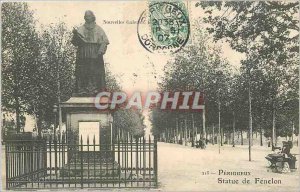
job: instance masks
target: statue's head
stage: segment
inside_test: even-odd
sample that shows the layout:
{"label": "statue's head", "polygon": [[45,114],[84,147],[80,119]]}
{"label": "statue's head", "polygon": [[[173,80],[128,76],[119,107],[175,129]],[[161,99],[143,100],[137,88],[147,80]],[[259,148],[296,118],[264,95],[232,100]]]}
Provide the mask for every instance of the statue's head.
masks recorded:
{"label": "statue's head", "polygon": [[93,12],[89,10],[88,9],[85,13],[84,18],[87,23],[90,23],[95,22],[96,18]]}

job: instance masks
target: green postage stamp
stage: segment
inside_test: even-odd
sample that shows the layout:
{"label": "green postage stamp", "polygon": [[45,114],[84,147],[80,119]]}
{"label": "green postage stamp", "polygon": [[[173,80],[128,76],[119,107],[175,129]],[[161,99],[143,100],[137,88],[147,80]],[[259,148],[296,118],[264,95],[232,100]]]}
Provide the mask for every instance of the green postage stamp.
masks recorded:
{"label": "green postage stamp", "polygon": [[139,40],[143,47],[150,52],[155,53],[175,53],[179,51],[188,41],[190,33],[190,23],[187,8],[185,4],[181,2],[171,1],[167,2],[161,1],[150,1],[148,10],[147,10],[142,13],[139,19],[138,30],[138,34]]}

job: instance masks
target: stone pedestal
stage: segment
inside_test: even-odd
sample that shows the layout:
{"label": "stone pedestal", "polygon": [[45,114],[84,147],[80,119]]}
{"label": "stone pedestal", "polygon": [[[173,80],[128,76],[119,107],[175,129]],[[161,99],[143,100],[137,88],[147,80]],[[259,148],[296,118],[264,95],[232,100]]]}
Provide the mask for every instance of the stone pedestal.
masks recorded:
{"label": "stone pedestal", "polygon": [[[118,168],[118,166],[114,160],[114,156],[112,144],[113,140],[112,116],[112,112],[107,110],[100,110],[95,107],[94,97],[73,97],[61,104],[63,115],[65,118],[68,149],[68,162],[64,167],[67,169],[61,174],[70,176],[79,174],[82,171],[85,177],[89,170],[87,169],[94,170],[105,170],[100,173],[99,171],[96,173],[101,175],[110,174],[115,175]],[[108,98],[104,98],[99,102],[102,104],[111,104]],[[79,146],[82,144],[86,145],[88,144],[91,146]],[[113,169],[105,169],[108,167],[113,167]],[[86,164],[90,161],[89,165]]]}
{"label": "stone pedestal", "polygon": [[[112,140],[112,136],[111,134],[113,131],[111,125],[112,119],[112,115],[111,111],[106,110],[100,110],[96,108],[94,103],[95,97],[71,97],[68,101],[61,103],[61,107],[63,112],[63,116],[65,117],[66,124],[67,142],[70,144],[79,144],[80,138],[79,133],[79,129],[80,123],[99,123],[99,134],[98,140],[96,136],[96,143],[111,144]],[[105,97],[100,101],[102,105],[103,104],[110,104],[110,101]],[[92,144],[94,138],[89,138],[90,144]],[[87,140],[84,137],[83,140]]]}
{"label": "stone pedestal", "polygon": [[120,165],[116,162],[112,162],[102,163],[96,162],[98,163],[83,163],[81,166],[81,163],[72,163],[65,165],[63,169],[61,169],[60,176],[63,177],[81,177],[81,173],[84,178],[90,178],[109,177],[118,177],[119,175]]}

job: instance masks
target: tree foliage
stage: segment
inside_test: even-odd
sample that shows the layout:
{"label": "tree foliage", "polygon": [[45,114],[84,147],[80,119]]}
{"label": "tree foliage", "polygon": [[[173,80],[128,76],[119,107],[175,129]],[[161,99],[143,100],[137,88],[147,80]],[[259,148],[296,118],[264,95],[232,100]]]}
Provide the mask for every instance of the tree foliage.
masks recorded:
{"label": "tree foliage", "polygon": [[[251,102],[254,131],[264,131],[266,137],[272,136],[272,128],[275,127],[277,136],[284,136],[291,135],[293,125],[295,129],[294,133],[298,133],[299,111],[299,93],[299,70],[297,61],[299,60],[299,46],[297,41],[299,37],[298,24],[299,2],[241,1],[226,1],[222,2],[214,1],[202,1],[194,5],[204,10],[203,25],[209,35],[198,30],[197,38],[190,45],[175,56],[164,69],[164,76],[160,87],[161,91],[170,90],[199,90],[205,92],[206,122],[208,126],[218,123],[218,102],[220,102],[221,116],[221,127],[226,131],[232,132],[233,120],[237,129],[246,131],[249,127],[249,97]],[[227,41],[234,50],[245,54],[246,58],[241,61],[240,69],[235,71],[229,66],[227,61],[221,57],[221,50],[208,43],[207,37],[212,37],[215,42],[222,40]],[[179,116],[169,114],[158,110],[153,110],[152,119],[154,133],[159,134],[165,132],[169,123]],[[190,116],[191,112],[185,115]]]}
{"label": "tree foliage", "polygon": [[21,127],[20,122],[21,124],[20,118],[29,108],[26,98],[24,96],[28,93],[27,91],[31,85],[31,76],[34,72],[38,62],[40,44],[40,40],[35,29],[35,21],[33,17],[33,12],[29,10],[27,3],[9,3],[7,2],[2,4],[1,11],[2,15],[2,82],[2,106],[3,110],[12,112],[16,114],[16,129],[19,133]]}
{"label": "tree foliage", "polygon": [[116,128],[123,131],[124,132],[128,133],[134,137],[137,138],[144,136],[144,132],[145,127],[144,122],[144,117],[141,112],[133,109],[119,109],[115,112],[114,117],[114,124]]}
{"label": "tree foliage", "polygon": [[278,130],[278,135],[284,136],[288,133],[287,129],[291,129],[291,123],[298,121],[299,112],[297,105],[291,105],[291,103],[298,104],[298,82],[299,77],[297,60],[299,59],[299,45],[297,41],[299,38],[299,22],[298,18],[299,10],[299,2],[260,1],[258,2],[213,2],[209,1],[197,3],[196,6],[200,6],[205,12],[204,22],[210,26],[207,29],[213,36],[216,41],[223,39],[230,43],[231,47],[237,51],[246,53],[247,57],[241,63],[241,75],[247,77],[251,83],[250,86],[253,98],[253,106],[254,122],[255,126],[263,126],[268,134],[273,126]]}
{"label": "tree foliage", "polygon": [[30,107],[27,112],[35,116],[38,120],[38,127],[41,127],[42,122],[43,122],[49,125],[53,122],[53,106],[59,104],[59,101],[65,101],[71,97],[74,81],[75,55],[75,48],[70,44],[71,33],[67,28],[65,23],[59,21],[59,23],[44,27],[40,35],[40,54],[38,59],[38,63],[35,67],[35,71],[31,73],[31,82],[26,97],[27,103]]}
{"label": "tree foliage", "polygon": [[[179,53],[175,56],[174,60],[170,61],[164,68],[164,75],[162,81],[159,85],[159,91],[200,91],[204,96],[204,102],[206,109],[206,122],[208,126],[212,126],[214,124],[218,124],[218,103],[220,100],[222,111],[222,121],[227,121],[227,117],[225,117],[227,106],[229,102],[229,88],[232,78],[230,72],[231,68],[225,58],[222,58],[220,48],[213,46],[207,41],[205,32],[199,30],[193,43],[187,46]],[[201,113],[189,112],[171,112],[161,111],[158,109],[154,109],[152,116],[152,122],[153,128],[152,132],[157,134],[169,127],[175,127],[175,118],[191,118],[191,113],[193,113],[195,118],[194,120],[197,121],[196,126],[201,127]],[[173,119],[168,122],[164,119]]]}

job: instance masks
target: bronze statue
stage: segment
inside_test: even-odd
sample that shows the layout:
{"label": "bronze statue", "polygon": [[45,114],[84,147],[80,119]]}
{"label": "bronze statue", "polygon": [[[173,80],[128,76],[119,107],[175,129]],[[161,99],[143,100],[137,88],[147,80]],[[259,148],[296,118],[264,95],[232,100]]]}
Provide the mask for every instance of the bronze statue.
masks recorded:
{"label": "bronze statue", "polygon": [[108,39],[105,33],[101,27],[96,24],[95,20],[96,20],[95,16],[92,11],[87,10],[85,13],[84,20],[85,18],[85,23],[77,29],[73,28],[73,35],[72,44],[78,47],[77,52],[76,66],[75,73],[76,80],[75,84],[75,96],[93,96],[101,90],[105,89],[106,85],[105,78],[105,72],[103,56],[106,52],[107,46],[109,43]]}

